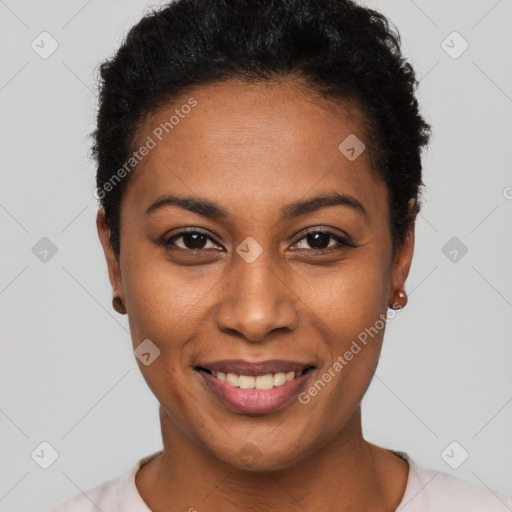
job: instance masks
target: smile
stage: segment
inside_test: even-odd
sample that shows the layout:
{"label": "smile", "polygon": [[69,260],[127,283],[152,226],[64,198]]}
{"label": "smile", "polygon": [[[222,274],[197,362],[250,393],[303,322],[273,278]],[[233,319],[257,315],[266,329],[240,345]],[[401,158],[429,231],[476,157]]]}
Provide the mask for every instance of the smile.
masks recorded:
{"label": "smile", "polygon": [[312,365],[282,361],[267,361],[259,363],[251,363],[239,360],[237,361],[225,361],[196,366],[195,369],[206,383],[209,389],[227,406],[240,412],[251,413],[266,413],[284,407],[297,395],[312,372],[316,367]]}
{"label": "smile", "polygon": [[221,381],[225,382],[231,386],[243,389],[251,389],[266,390],[281,386],[290,381],[296,378],[296,371],[285,372],[279,372],[271,375],[271,373],[255,377],[248,375],[242,375],[234,373],[228,373],[211,371],[212,375]]}

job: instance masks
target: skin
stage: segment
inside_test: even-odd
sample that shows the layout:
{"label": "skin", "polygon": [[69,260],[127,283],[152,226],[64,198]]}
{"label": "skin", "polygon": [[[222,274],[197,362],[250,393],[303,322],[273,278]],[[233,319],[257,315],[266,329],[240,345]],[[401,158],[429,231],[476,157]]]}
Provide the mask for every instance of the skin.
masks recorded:
{"label": "skin", "polygon": [[[414,248],[414,224],[394,255],[391,250],[387,186],[372,170],[367,150],[350,162],[337,147],[351,133],[365,140],[361,115],[354,104],[324,100],[291,78],[277,83],[253,84],[232,81],[195,88],[148,119],[137,135],[140,143],[192,96],[199,104],[142,160],[128,181],[121,205],[121,260],[114,258],[102,209],[97,213],[98,232],[106,257],[111,285],[126,306],[134,348],[147,337],[162,351],[149,366],[138,363],[145,380],[159,402],[164,453],[143,466],[135,476],[139,493],[152,510],[240,511],[272,510],[393,511],[401,501],[407,483],[408,464],[392,453],[363,439],[360,404],[374,374],[381,348],[384,328],[306,405],[295,399],[279,410],[260,414],[244,414],[230,409],[210,391],[194,368],[200,361],[219,359],[284,359],[315,362],[315,367],[303,390],[323,375],[361,333],[384,315],[408,276]],[[346,206],[329,206],[287,220],[281,218],[280,209],[294,201],[329,192],[346,193],[358,199],[367,211],[367,217]],[[214,219],[170,205],[149,216],[143,212],[163,193],[210,199],[229,212],[227,219]],[[161,248],[156,240],[176,234],[185,227],[199,228],[213,238],[204,240],[206,255],[194,255],[190,239],[179,238],[170,246]],[[343,236],[346,232],[357,248],[344,247],[332,238],[317,246],[309,244],[304,232],[309,227]],[[250,235],[264,250],[250,265],[235,250]],[[239,457],[251,442],[252,461]],[[315,255],[315,247],[329,246],[331,253]]]}

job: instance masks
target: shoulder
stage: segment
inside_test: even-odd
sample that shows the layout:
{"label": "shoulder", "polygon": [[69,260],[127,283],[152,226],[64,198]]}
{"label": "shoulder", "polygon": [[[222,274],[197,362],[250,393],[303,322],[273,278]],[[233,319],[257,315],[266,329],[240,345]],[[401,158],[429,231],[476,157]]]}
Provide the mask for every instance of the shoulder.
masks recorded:
{"label": "shoulder", "polygon": [[132,469],[117,477],[104,482],[95,487],[80,493],[57,506],[44,512],[98,512],[99,509],[102,512],[151,512],[140,495],[136,486],[135,479],[136,474],[140,467],[147,462],[161,453],[161,450],[138,460]]}
{"label": "shoulder", "polygon": [[103,512],[118,512],[118,495],[120,495],[120,489],[125,488],[131,472],[128,472],[116,478],[107,481],[93,488],[87,490],[69,499],[47,512],[96,512],[100,510]]}
{"label": "shoulder", "polygon": [[409,478],[403,499],[396,512],[444,512],[448,511],[453,512],[504,512],[508,510],[512,512],[512,500],[501,494],[489,488],[469,483],[448,473],[422,467],[409,457],[406,457],[410,467]]}

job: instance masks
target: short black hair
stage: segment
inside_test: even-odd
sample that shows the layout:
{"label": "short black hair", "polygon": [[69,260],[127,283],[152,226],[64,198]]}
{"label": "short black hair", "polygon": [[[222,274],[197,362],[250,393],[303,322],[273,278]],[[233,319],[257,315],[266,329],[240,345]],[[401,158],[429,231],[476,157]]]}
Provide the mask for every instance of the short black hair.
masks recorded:
{"label": "short black hair", "polygon": [[[120,208],[123,191],[130,176],[113,182],[112,177],[132,156],[138,129],[143,119],[192,87],[233,79],[255,82],[290,77],[300,78],[312,91],[329,98],[354,102],[365,119],[366,144],[373,168],[384,180],[388,188],[393,255],[420,209],[419,196],[424,185],[422,178],[421,151],[430,140],[431,128],[420,114],[415,92],[418,83],[412,65],[402,56],[400,34],[384,15],[349,0],[176,0],[161,7],[151,9],[129,32],[116,54],[99,65],[99,107],[92,151],[97,163],[96,196],[104,208],[114,255],[120,256]],[[410,199],[415,199],[412,211],[408,209]]]}

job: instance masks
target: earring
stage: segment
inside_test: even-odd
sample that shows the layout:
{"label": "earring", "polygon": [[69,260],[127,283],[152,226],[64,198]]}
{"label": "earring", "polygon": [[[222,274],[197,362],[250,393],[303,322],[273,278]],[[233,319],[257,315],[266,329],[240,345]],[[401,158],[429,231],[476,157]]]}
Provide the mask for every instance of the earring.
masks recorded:
{"label": "earring", "polygon": [[112,300],[112,305],[114,310],[115,310],[120,314],[126,314],[126,310],[124,305],[121,299],[118,295],[115,295]]}
{"label": "earring", "polygon": [[408,298],[406,293],[404,289],[403,289],[395,291],[393,297],[394,299],[397,294],[399,299],[395,299],[393,303],[389,305],[390,308],[395,310],[399,310],[404,308],[408,301]]}

